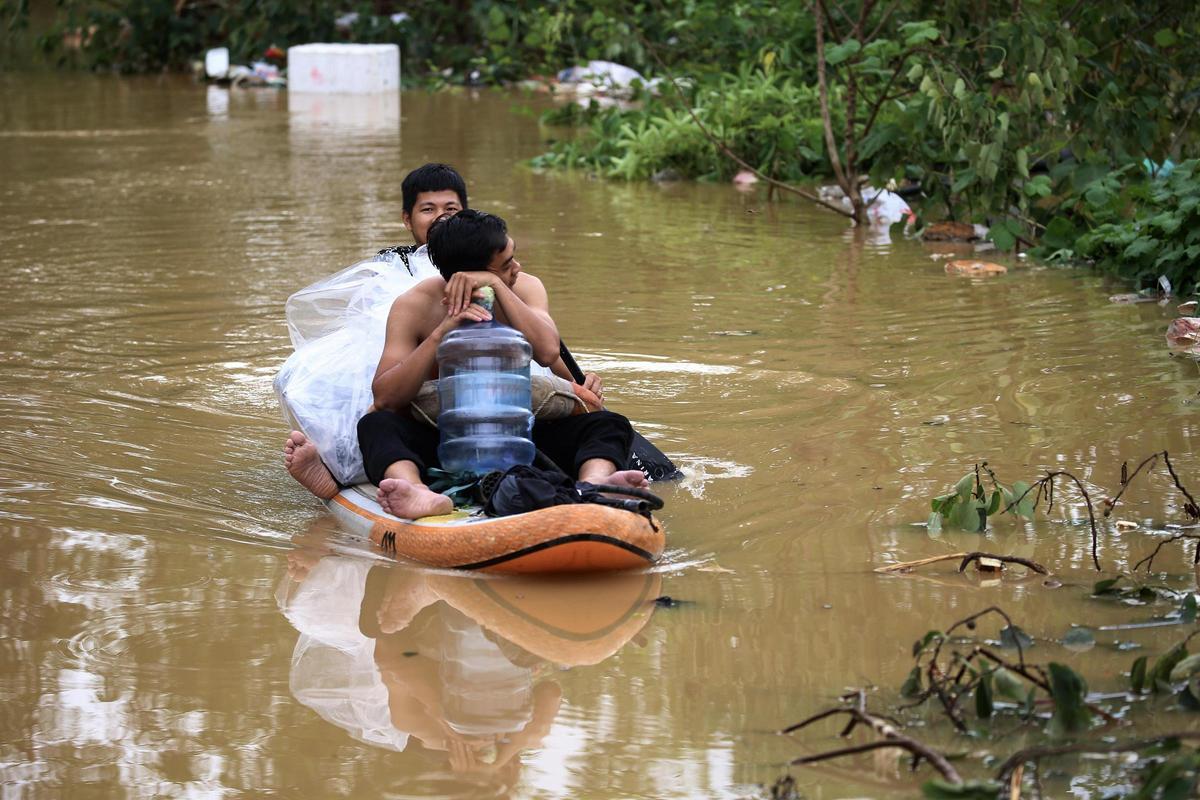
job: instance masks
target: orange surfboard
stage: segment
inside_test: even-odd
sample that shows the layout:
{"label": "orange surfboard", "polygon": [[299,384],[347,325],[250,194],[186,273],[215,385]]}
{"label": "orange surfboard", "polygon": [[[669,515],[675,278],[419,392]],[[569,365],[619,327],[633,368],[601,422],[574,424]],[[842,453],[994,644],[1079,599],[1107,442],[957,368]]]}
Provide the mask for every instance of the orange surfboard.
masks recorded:
{"label": "orange surfboard", "polygon": [[343,489],[326,503],[343,526],[365,536],[386,552],[433,567],[513,574],[599,572],[643,568],[655,562],[662,555],[666,536],[659,520],[623,510],[589,503],[556,506],[518,515],[493,518],[463,510],[444,516],[407,520],[385,513],[375,500],[375,486],[361,485]]}

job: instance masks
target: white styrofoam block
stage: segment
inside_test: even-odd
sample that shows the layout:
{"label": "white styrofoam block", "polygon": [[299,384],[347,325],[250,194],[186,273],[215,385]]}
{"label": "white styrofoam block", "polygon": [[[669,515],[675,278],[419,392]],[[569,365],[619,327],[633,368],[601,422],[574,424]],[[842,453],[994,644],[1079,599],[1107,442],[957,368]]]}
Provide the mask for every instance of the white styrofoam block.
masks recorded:
{"label": "white styrofoam block", "polygon": [[288,49],[288,89],[292,92],[337,93],[363,94],[398,90],[400,86],[400,50],[396,44],[320,44],[296,45]]}

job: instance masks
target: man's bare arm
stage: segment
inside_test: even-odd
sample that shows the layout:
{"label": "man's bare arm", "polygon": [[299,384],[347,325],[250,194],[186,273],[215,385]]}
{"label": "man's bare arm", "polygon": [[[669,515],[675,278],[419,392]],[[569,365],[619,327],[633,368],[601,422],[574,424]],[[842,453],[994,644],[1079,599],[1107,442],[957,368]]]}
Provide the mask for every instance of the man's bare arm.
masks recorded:
{"label": "man's bare arm", "polygon": [[507,323],[524,335],[532,347],[534,360],[544,366],[550,366],[558,356],[559,339],[556,326],[548,311],[548,298],[544,287],[539,279],[525,273],[519,274],[512,290],[495,273],[487,271],[456,272],[447,283],[445,293],[446,302],[451,308],[463,305],[465,297],[473,297],[480,287],[490,286],[495,290],[497,303]]}
{"label": "man's bare arm", "polygon": [[448,315],[426,336],[422,336],[422,328],[429,325],[431,303],[436,303],[436,295],[415,289],[396,298],[389,313],[384,347],[372,386],[376,408],[399,411],[408,405],[416,396],[425,380],[429,379],[436,361],[437,348],[445,334],[464,322],[478,322],[490,319],[491,315],[481,307],[473,304],[458,315]]}

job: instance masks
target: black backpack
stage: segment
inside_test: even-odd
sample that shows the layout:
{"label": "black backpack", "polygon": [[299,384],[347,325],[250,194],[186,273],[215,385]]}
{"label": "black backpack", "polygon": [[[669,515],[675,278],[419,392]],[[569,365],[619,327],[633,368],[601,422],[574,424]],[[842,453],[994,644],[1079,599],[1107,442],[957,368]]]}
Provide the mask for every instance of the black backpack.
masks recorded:
{"label": "black backpack", "polygon": [[[594,503],[637,513],[651,520],[651,512],[663,508],[663,501],[655,495],[643,489],[574,481],[560,471],[552,471],[524,465],[517,465],[504,472],[492,472],[482,478],[479,489],[485,501],[484,514],[494,517],[519,514],[563,504]],[[622,494],[623,498],[611,497],[610,494]]]}

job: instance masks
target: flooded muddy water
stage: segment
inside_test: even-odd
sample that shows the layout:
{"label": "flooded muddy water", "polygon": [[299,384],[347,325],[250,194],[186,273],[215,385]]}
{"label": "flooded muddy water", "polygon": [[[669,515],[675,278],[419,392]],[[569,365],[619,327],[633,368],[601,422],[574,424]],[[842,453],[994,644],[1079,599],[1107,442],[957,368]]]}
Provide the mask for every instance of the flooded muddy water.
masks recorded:
{"label": "flooded muddy water", "polygon": [[[1038,657],[1074,665],[1098,692],[1118,690],[1135,648],[1153,655],[1180,638],[1178,627],[1124,628],[1170,610],[1092,601],[1089,535],[1082,498],[1065,489],[1033,523],[996,518],[988,535],[926,532],[929,502],[983,459],[1005,480],[1032,479],[1048,469],[1073,470],[1098,498],[1118,487],[1121,462],[1167,448],[1185,485],[1200,488],[1194,447],[1198,367],[1167,353],[1162,335],[1173,309],[1107,301],[1119,289],[1088,273],[1007,260],[1009,274],[989,281],[947,277],[936,246],[857,235],[830,213],[722,185],[624,185],[531,170],[524,164],[555,134],[535,121],[545,101],[500,93],[403,94],[402,102],[336,102],[195,85],[186,79],[0,75],[0,664],[0,779],[5,797],[178,796],[267,793],[288,797],[747,797],[785,772],[790,758],[838,744],[835,726],[788,738],[775,733],[860,686],[886,707],[910,669],[912,641],[988,605],[1001,604],[1037,642]],[[544,279],[561,332],[583,366],[604,374],[610,403],[685,468],[682,482],[656,487],[667,501],[668,557],[656,572],[581,582],[515,583],[433,573],[393,562],[337,530],[322,506],[290,480],[280,462],[284,435],[270,380],[290,351],[281,308],[290,292],[388,245],[402,242],[400,177],[428,159],[453,163],[468,176],[472,205],[507,217],[526,270]],[[1130,567],[1183,518],[1182,503],[1163,471],[1133,486],[1115,516],[1142,526],[1127,533],[1102,520],[1099,553],[1107,570]],[[790,770],[806,797],[912,796],[918,783],[889,754]],[[985,579],[947,564],[906,575],[875,575],[887,563],[976,548],[1036,559],[1055,575]],[[1192,587],[1189,557],[1169,549],[1154,563],[1175,586]],[[1096,648],[1076,653],[1056,643],[1073,622],[1098,630]],[[1103,760],[1075,779],[1077,792],[1105,781]],[[1164,703],[1164,726],[1190,724]]]}

